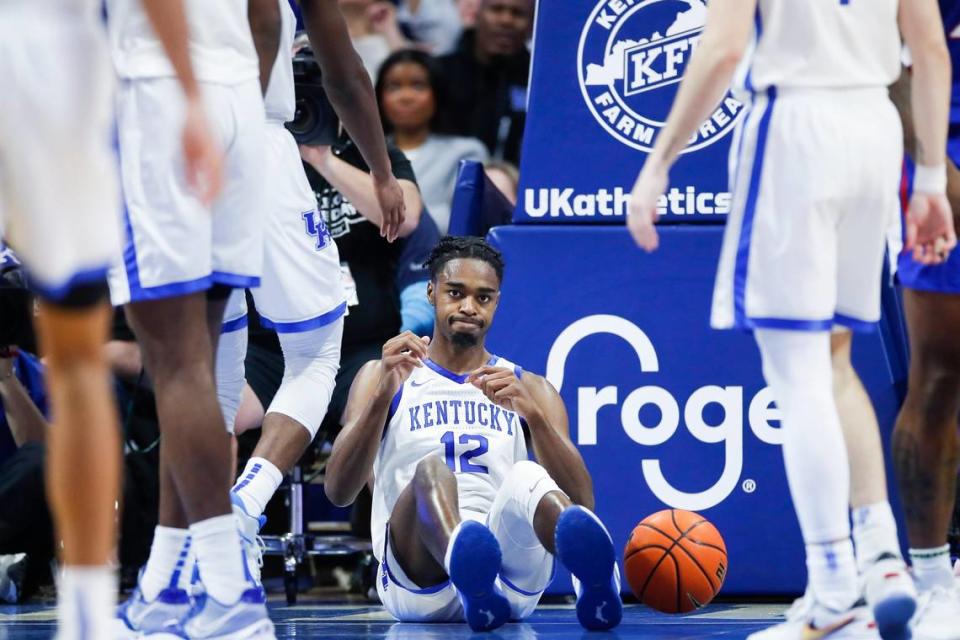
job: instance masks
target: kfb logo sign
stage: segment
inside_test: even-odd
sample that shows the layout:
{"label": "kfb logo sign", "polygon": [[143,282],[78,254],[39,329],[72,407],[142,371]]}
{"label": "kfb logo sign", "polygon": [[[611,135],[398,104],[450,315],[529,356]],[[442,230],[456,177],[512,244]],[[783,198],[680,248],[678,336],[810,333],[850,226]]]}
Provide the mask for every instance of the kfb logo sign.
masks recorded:
{"label": "kfb logo sign", "polygon": [[[578,69],[581,92],[593,116],[608,133],[624,144],[641,151],[649,152],[665,122],[684,71],[700,40],[706,19],[707,7],[703,0],[601,0],[591,14],[582,32],[578,52]],[[711,145],[732,130],[744,105],[728,94],[690,141],[684,153]]]}
{"label": "kfb logo sign", "polygon": [[[683,403],[664,386],[642,385],[624,394],[617,386],[596,387],[582,386],[577,389],[577,443],[580,447],[598,445],[597,415],[603,406],[619,405],[622,428],[631,440],[644,447],[641,468],[644,478],[652,493],[661,501],[671,507],[696,511],[709,509],[723,502],[740,483],[744,460],[744,435],[747,423],[755,438],[770,445],[783,444],[779,426],[780,415],[769,389],[765,387],[750,399],[744,398],[744,387],[712,384],[696,388]],[[624,339],[637,356],[642,374],[659,372],[660,364],[656,350],[646,333],[630,321],[615,315],[591,315],[575,322],[562,331],[553,344],[548,355],[546,377],[559,392],[563,388],[567,358],[576,345],[590,336],[605,333]],[[706,444],[724,444],[725,458],[722,474],[711,487],[699,492],[680,491],[665,477],[656,449],[671,439],[681,425],[681,416],[690,434],[697,440]],[[641,409],[649,404],[659,408],[659,422],[646,424],[641,420]],[[707,407],[714,404],[722,409],[723,417],[719,424],[709,425],[704,415]],[[748,480],[743,489],[748,492],[753,491],[747,485],[753,481]]]}

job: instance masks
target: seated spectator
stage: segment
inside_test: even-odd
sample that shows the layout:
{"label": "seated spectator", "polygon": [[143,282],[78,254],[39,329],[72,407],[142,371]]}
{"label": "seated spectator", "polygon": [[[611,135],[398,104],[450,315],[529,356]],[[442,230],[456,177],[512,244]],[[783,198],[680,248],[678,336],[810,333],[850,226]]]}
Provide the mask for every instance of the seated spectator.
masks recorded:
{"label": "seated spectator", "polygon": [[449,223],[451,203],[460,162],[464,160],[484,161],[487,156],[485,145],[473,138],[444,135],[447,130],[443,115],[446,111],[446,89],[441,80],[436,60],[424,52],[413,50],[403,50],[393,54],[384,62],[376,83],[376,92],[385,128],[394,143],[406,156],[412,164],[427,212],[432,216],[441,234],[446,234]]}
{"label": "seated spectator", "polygon": [[463,29],[471,29],[475,28],[477,15],[479,11],[480,0],[456,0],[458,12]]}
{"label": "seated spectator", "polygon": [[478,138],[485,144],[492,157],[519,164],[522,136],[525,123],[530,56],[526,44],[532,33],[535,0],[481,0],[475,28],[464,32],[455,52],[439,59],[441,70],[450,92],[447,114],[450,118],[454,133]]}
{"label": "seated spectator", "polygon": [[484,168],[486,174],[489,179],[500,191],[511,204],[515,206],[518,198],[519,176],[519,172],[516,166],[504,161],[492,161],[485,163]]}
{"label": "seated spectator", "polygon": [[435,55],[441,55],[451,52],[455,47],[464,27],[461,21],[459,10],[455,0],[402,0],[399,6],[398,19],[410,33],[414,40],[426,50]]}
{"label": "seated spectator", "polygon": [[372,81],[376,78],[381,65],[391,52],[408,47],[410,43],[403,34],[397,20],[397,11],[394,3],[383,0],[339,0],[340,8],[346,22],[352,42],[364,65]]}

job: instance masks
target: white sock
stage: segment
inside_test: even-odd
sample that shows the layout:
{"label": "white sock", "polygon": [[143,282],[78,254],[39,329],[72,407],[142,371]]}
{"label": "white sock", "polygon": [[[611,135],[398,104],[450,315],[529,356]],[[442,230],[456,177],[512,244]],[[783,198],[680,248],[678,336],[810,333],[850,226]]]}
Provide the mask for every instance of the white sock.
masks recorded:
{"label": "white sock", "polygon": [[834,611],[845,611],[853,605],[858,596],[858,576],[854,559],[853,543],[847,539],[834,542],[806,545],[808,577],[809,584],[818,603]]}
{"label": "white sock", "polygon": [[444,559],[444,568],[446,569],[448,576],[450,573],[450,568],[451,556],[455,541],[459,534],[465,521],[461,521],[455,528],[451,534],[445,554]]}
{"label": "white sock", "polygon": [[185,529],[179,529],[157,525],[148,560],[139,581],[139,585],[144,598],[149,602],[155,600],[162,590],[172,586],[176,586],[175,572],[179,565],[185,563],[189,542],[189,531]]}
{"label": "white sock", "polygon": [[890,554],[898,558],[902,558],[897,532],[896,522],[889,503],[884,501],[854,509],[852,513],[853,527],[853,533],[858,567],[862,573],[872,563],[885,554]]}
{"label": "white sock", "polygon": [[112,637],[118,587],[118,581],[114,570],[109,566],[65,566],[58,578],[58,618],[60,622],[60,632],[57,637],[66,639],[81,638],[107,638]]}
{"label": "white sock", "polygon": [[941,547],[922,549],[908,549],[913,569],[913,573],[918,587],[921,591],[927,591],[938,585],[949,588],[953,585],[954,577],[950,562],[950,549],[948,544]]}
{"label": "white sock", "polygon": [[212,518],[190,525],[190,531],[196,551],[201,579],[208,594],[219,602],[228,605],[237,602],[244,591],[252,586],[234,514],[230,513]]}
{"label": "white sock", "polygon": [[248,514],[254,517],[259,517],[265,509],[267,504],[282,483],[283,475],[275,465],[266,459],[258,457],[252,457],[248,462],[243,472],[233,488],[232,491],[240,497]]}

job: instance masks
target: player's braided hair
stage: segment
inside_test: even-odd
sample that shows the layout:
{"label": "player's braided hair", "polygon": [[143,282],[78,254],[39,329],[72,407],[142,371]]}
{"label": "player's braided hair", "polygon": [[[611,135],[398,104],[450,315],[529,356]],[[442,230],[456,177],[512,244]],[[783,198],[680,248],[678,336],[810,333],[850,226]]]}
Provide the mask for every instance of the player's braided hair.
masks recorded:
{"label": "player's braided hair", "polygon": [[451,260],[466,258],[482,260],[492,266],[496,273],[498,280],[502,281],[504,268],[504,263],[502,254],[480,237],[466,236],[444,236],[433,249],[425,264],[429,268],[432,280],[436,281],[445,264]]}

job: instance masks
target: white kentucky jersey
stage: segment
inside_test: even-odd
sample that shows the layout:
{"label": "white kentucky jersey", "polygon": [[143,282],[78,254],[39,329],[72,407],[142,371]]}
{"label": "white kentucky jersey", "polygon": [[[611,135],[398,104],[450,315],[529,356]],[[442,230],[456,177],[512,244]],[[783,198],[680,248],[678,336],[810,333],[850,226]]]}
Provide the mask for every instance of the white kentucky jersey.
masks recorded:
{"label": "white kentucky jersey", "polygon": [[[528,459],[524,432],[519,415],[494,404],[477,388],[466,381],[467,376],[452,373],[429,359],[413,372],[394,397],[374,467],[374,485],[372,519],[373,549],[379,560],[383,551],[385,528],[399,495],[410,484],[419,461],[431,455],[443,459],[456,476],[458,483],[459,505],[462,510],[483,514],[488,512],[499,488],[515,462]],[[488,365],[516,370],[518,376],[522,375],[522,369],[502,358],[492,356]]]}
{"label": "white kentucky jersey", "polygon": [[[239,84],[259,77],[259,64],[248,21],[248,0],[184,0],[189,30],[189,47],[197,79],[203,82],[231,85]],[[173,77],[175,72],[141,5],[141,0],[106,0],[113,61],[118,74],[123,79]]]}
{"label": "white kentucky jersey", "polygon": [[295,89],[292,60],[293,54],[293,45],[296,33],[296,17],[288,0],[278,0],[282,19],[279,51],[270,75],[267,91],[264,97],[265,108],[268,122],[285,123],[293,120],[296,106]]}
{"label": "white kentucky jersey", "polygon": [[893,83],[900,74],[901,41],[898,26],[898,0],[759,0],[755,22],[754,42],[736,76],[735,87],[749,92],[762,91],[770,87],[827,88],[885,87]]}

